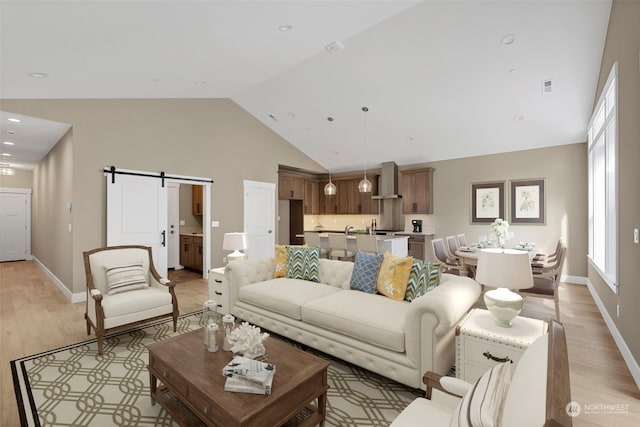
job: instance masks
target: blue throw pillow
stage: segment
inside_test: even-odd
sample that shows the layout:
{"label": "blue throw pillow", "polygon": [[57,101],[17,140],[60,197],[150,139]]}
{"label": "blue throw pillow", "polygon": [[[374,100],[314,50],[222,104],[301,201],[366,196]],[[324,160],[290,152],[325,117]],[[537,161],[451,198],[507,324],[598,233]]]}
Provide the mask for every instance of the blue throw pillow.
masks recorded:
{"label": "blue throw pillow", "polygon": [[355,256],[355,261],[350,283],[350,288],[368,293],[375,294],[378,274],[384,257],[382,254],[379,255],[362,252],[357,252]]}

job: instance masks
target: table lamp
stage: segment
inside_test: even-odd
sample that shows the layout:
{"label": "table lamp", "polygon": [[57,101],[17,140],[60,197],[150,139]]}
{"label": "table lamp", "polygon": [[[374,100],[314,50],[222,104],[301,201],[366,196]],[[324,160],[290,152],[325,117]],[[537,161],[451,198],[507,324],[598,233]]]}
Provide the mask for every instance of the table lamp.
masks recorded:
{"label": "table lamp", "polygon": [[232,253],[227,255],[228,262],[244,259],[246,258],[246,255],[239,251],[247,249],[248,245],[247,237],[247,233],[237,232],[231,233],[225,233],[223,241],[223,249],[233,251]]}
{"label": "table lamp", "polygon": [[505,327],[511,327],[511,320],[519,314],[523,305],[523,297],[511,291],[511,289],[525,289],[533,286],[533,278],[528,252],[506,249],[486,249],[478,252],[478,261],[475,280],[479,283],[496,289],[485,292],[484,301],[487,308],[493,315],[498,326]]}

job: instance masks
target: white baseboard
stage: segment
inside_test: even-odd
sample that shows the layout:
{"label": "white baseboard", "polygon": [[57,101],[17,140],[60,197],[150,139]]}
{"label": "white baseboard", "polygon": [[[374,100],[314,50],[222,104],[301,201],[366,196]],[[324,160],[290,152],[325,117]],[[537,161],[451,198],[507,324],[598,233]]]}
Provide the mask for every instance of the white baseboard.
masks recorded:
{"label": "white baseboard", "polygon": [[590,281],[587,279],[587,285],[591,295],[595,302],[624,360],[627,365],[634,380],[638,388],[640,389],[640,366],[633,356],[630,350],[605,307],[597,292]]}
{"label": "white baseboard", "polygon": [[587,285],[588,281],[588,277],[578,276],[566,275],[562,275],[561,278],[561,282],[566,283],[576,284],[583,285]]}
{"label": "white baseboard", "polygon": [[42,263],[34,256],[31,256],[33,260],[37,265],[45,274],[52,282],[63,294],[68,301],[72,303],[82,302],[86,300],[86,292],[76,293],[72,293],[51,271]]}

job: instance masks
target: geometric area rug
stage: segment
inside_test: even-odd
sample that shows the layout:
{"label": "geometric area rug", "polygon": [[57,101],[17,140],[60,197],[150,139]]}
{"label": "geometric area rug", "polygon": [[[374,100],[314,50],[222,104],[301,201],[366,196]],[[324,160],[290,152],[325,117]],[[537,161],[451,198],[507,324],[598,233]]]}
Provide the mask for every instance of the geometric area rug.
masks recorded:
{"label": "geometric area rug", "polygon": [[[98,355],[98,342],[94,339],[12,361],[11,366],[16,397],[22,426],[105,426],[178,426],[158,404],[152,406],[150,400],[147,345],[202,327],[201,311],[180,316],[177,332],[173,333],[171,320],[163,320],[109,336],[105,339],[103,355]],[[328,371],[328,390],[326,426],[373,426],[380,427],[387,426],[414,398],[423,396],[424,392],[403,385],[315,350],[304,349],[331,362]]]}

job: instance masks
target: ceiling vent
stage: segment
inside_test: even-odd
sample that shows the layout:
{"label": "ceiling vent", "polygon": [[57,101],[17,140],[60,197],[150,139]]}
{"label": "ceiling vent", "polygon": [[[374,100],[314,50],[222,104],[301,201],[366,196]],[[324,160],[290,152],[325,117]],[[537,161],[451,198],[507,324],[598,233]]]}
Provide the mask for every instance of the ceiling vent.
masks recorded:
{"label": "ceiling vent", "polygon": [[552,92],[552,80],[550,79],[546,80],[545,79],[542,83],[542,88],[543,94],[550,93]]}
{"label": "ceiling vent", "polygon": [[329,52],[330,53],[335,53],[339,51],[344,49],[344,47],[341,42],[337,41],[334,42],[329,44],[330,45],[325,46],[325,50]]}

